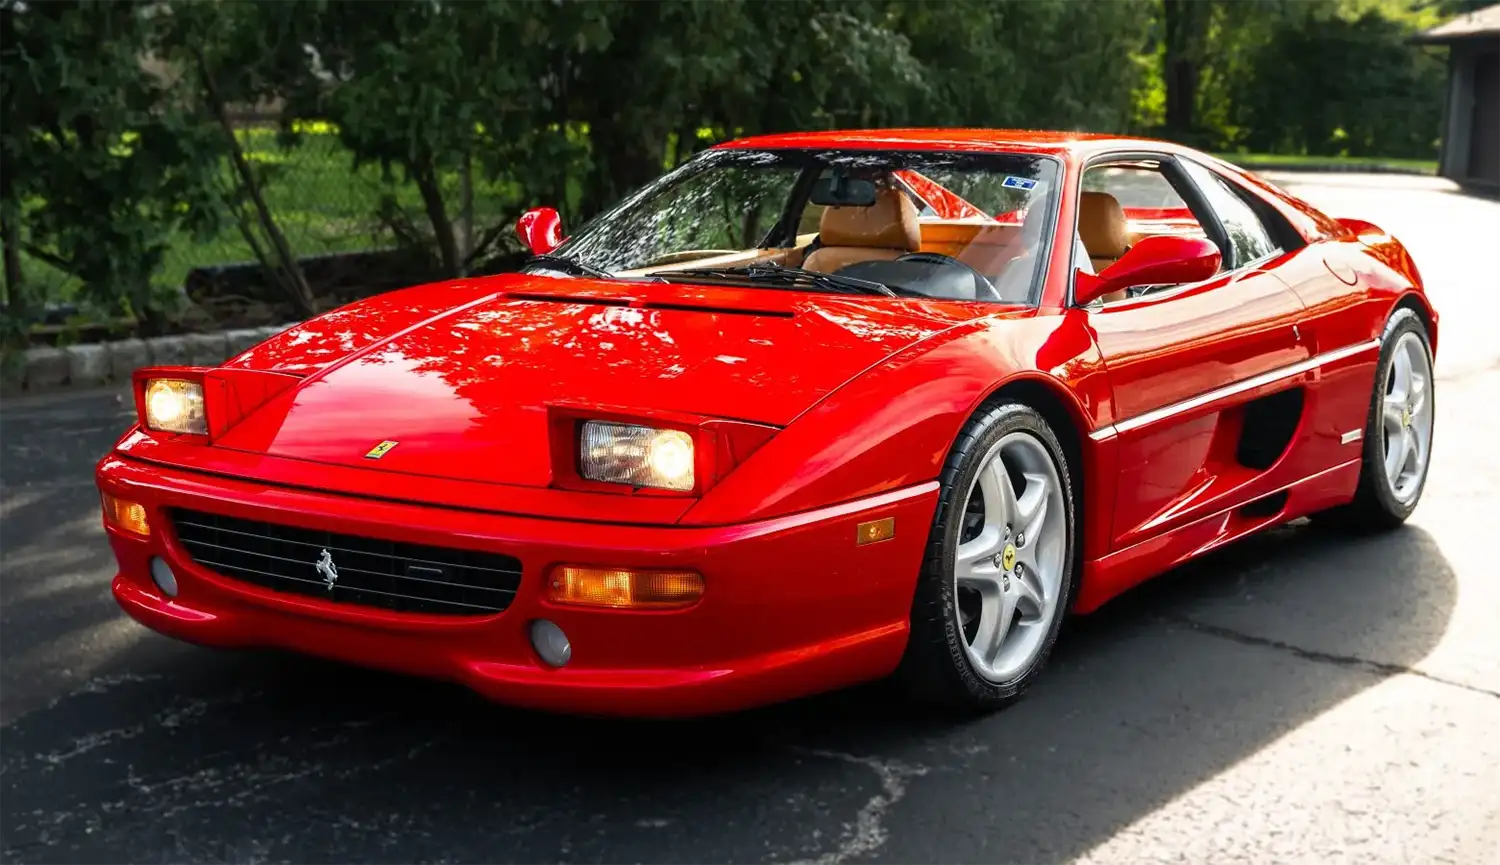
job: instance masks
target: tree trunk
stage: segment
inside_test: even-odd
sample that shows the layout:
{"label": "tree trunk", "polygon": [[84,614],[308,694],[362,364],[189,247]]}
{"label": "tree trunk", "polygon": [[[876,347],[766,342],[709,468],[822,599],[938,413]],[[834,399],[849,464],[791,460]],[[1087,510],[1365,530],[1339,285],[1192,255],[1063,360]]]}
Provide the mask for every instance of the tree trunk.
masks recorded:
{"label": "tree trunk", "polygon": [[[612,120],[591,121],[591,148],[594,154],[594,164],[583,196],[581,220],[586,220],[616,203],[623,197],[661,174],[666,135],[652,137],[640,132],[620,129]],[[654,149],[646,144],[649,139],[659,142]]]}
{"label": "tree trunk", "polygon": [[311,290],[289,245],[265,202],[261,189],[246,159],[228,116],[228,112],[201,51],[198,55],[199,70],[210,105],[227,139],[231,160],[241,184],[250,197],[262,229],[270,241],[277,259],[277,269],[281,276],[281,285],[299,314],[310,317],[316,310]]}
{"label": "tree trunk", "polygon": [[465,152],[460,168],[460,204],[457,259],[460,263],[461,275],[468,275],[468,265],[474,254],[475,234],[473,201],[472,162],[470,154]]}
{"label": "tree trunk", "polygon": [[1203,50],[1212,9],[1211,0],[1162,0],[1165,50],[1163,60],[1163,78],[1166,92],[1165,123],[1167,130],[1174,135],[1190,137],[1196,127],[1196,102]]}
{"label": "tree trunk", "polygon": [[453,224],[447,216],[433,161],[428,154],[423,153],[421,165],[412,166],[412,173],[422,198],[427,215],[432,226],[444,272],[451,277],[460,276],[462,260],[458,253]]}
{"label": "tree trunk", "polygon": [[5,292],[5,305],[11,316],[18,320],[24,320],[27,312],[27,306],[19,255],[19,240],[12,220],[7,217],[0,217],[0,238],[3,238],[3,249]]}

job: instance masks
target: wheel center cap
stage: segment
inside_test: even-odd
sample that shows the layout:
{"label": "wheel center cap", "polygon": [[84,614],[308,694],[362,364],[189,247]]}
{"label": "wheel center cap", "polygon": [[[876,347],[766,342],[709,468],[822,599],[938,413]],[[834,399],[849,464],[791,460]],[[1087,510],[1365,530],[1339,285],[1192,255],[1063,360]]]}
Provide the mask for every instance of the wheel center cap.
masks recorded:
{"label": "wheel center cap", "polygon": [[1007,544],[1003,551],[997,558],[997,563],[1003,570],[1008,571],[1012,570],[1015,564],[1017,556],[1017,552],[1016,547],[1012,544]]}
{"label": "wheel center cap", "polygon": [[1402,424],[1404,428],[1411,428],[1412,414],[1412,410],[1408,407],[1403,409],[1402,416]]}

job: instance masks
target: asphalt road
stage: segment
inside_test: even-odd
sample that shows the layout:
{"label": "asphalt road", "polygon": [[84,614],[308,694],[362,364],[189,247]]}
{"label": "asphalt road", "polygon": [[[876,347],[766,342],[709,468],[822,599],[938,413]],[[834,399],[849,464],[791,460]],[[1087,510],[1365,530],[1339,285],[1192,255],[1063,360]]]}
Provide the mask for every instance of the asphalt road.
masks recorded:
{"label": "asphalt road", "polygon": [[876,686],[727,718],[690,722],[640,723],[552,717],[490,705],[458,688],[281,655],[218,652],[177,644],[128,622],[107,596],[111,569],[89,470],[129,417],[112,391],[7,402],[0,410],[3,486],[0,511],[0,857],[5,861],[501,861],[1266,862],[1270,861],[1500,863],[1500,584],[1493,549],[1500,532],[1500,345],[1492,314],[1500,203],[1455,194],[1440,182],[1415,178],[1305,175],[1276,178],[1336,213],[1370,218],[1410,243],[1443,315],[1434,464],[1424,501],[1407,528],[1380,538],[1349,541],[1295,525],[1217,554],[1069,625],[1045,680],[1017,707],[992,717],[962,722],[923,715]]}

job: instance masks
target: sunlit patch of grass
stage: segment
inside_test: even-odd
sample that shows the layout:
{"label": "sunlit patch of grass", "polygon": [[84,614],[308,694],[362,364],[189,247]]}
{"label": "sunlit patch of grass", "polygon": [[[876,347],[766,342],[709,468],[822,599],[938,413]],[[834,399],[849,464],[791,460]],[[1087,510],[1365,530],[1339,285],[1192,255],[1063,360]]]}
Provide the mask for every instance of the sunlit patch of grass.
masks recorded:
{"label": "sunlit patch of grass", "polygon": [[339,130],[335,124],[325,121],[294,120],[291,126],[292,131],[298,134],[316,136],[322,136],[337,135]]}

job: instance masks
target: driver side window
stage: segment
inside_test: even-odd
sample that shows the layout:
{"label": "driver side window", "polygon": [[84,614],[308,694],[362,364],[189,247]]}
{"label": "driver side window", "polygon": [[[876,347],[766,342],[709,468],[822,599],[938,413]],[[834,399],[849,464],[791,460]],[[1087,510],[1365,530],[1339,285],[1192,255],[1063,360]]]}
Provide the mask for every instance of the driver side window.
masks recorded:
{"label": "driver side window", "polygon": [[1184,169],[1201,191],[1221,221],[1230,244],[1230,260],[1226,260],[1226,269],[1236,269],[1277,254],[1281,249],[1253,209],[1232,189],[1227,181],[1216,173],[1190,160],[1181,160]]}
{"label": "driver side window", "polygon": [[[1085,170],[1081,181],[1082,191],[1079,202],[1077,242],[1082,245],[1082,254],[1074,254],[1081,261],[1086,258],[1095,274],[1103,272],[1147,236],[1168,235],[1207,237],[1204,228],[1157,161],[1134,159],[1127,162],[1094,165]],[[1138,286],[1107,295],[1103,299],[1108,303],[1162,288],[1158,286]]]}

